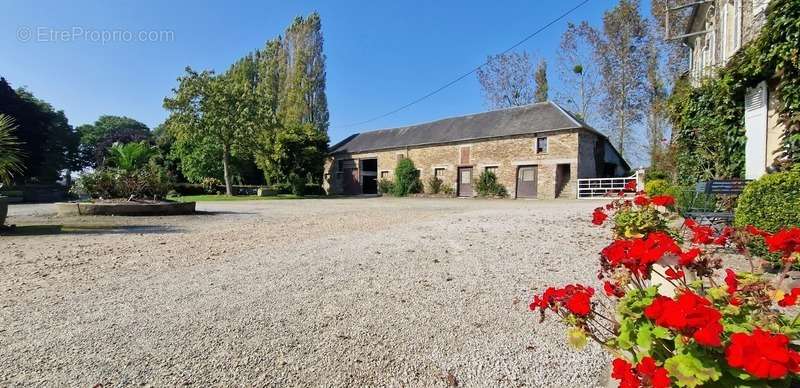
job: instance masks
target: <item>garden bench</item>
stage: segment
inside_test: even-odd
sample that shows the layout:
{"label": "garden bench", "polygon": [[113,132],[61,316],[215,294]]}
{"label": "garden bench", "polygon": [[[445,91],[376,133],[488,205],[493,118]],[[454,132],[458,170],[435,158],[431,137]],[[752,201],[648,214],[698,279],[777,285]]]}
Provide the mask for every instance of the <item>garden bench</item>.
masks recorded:
{"label": "garden bench", "polygon": [[682,212],[685,218],[691,218],[700,223],[718,226],[731,224],[734,217],[733,209],[737,198],[742,192],[744,188],[749,181],[734,179],[732,180],[712,180],[704,182],[697,182],[694,194],[690,199],[689,203]]}

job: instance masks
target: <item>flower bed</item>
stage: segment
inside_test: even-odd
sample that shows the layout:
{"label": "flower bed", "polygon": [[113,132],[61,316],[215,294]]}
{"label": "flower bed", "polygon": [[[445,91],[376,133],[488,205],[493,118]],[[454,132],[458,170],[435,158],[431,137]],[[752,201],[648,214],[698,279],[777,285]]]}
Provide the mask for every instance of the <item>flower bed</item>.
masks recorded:
{"label": "flower bed", "polygon": [[[687,219],[682,221],[674,210],[674,199],[669,196],[648,196],[640,192],[633,200],[619,198],[593,212],[592,222],[600,227],[610,221],[613,241],[600,252],[598,279],[602,284],[602,293],[587,285],[579,284],[548,288],[543,294],[534,296],[530,309],[541,313],[542,321],[548,313],[556,314],[569,326],[568,337],[572,345],[583,346],[589,338],[599,343],[616,357],[612,366],[612,378],[619,380],[619,387],[772,386],[788,386],[800,370],[800,354],[792,341],[800,339],[800,315],[792,309],[800,295],[800,288],[785,290],[783,283],[789,269],[800,257],[800,228],[784,229],[772,234],[750,226],[742,228],[715,228]],[[754,257],[748,249],[754,238],[764,238],[771,252],[779,253],[783,259],[783,270],[776,276],[763,274],[760,257]],[[734,272],[725,261],[734,255],[742,255],[750,263],[750,271]]]}

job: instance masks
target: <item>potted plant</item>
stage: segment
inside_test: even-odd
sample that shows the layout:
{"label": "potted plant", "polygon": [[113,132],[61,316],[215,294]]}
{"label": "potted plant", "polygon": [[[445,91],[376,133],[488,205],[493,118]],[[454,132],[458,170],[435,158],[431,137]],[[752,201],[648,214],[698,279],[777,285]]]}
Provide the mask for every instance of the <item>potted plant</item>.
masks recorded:
{"label": "potted plant", "polygon": [[[665,195],[649,197],[642,193],[631,199],[621,197],[606,206],[595,209],[592,222],[599,226],[609,221],[614,240],[600,252],[598,279],[602,284],[598,292],[588,285],[577,284],[549,288],[542,294],[534,296],[530,308],[540,312],[542,320],[547,313],[557,314],[569,327],[568,338],[573,345],[580,347],[590,339],[596,341],[614,357],[611,376],[622,387],[771,386],[790,386],[800,373],[800,314],[794,307],[800,299],[800,288],[792,288],[786,281],[789,269],[800,261],[800,228],[786,228],[772,234],[750,226],[743,228],[716,228],[680,217],[674,210],[675,199]],[[749,248],[754,242],[763,240],[770,251],[782,257],[783,270],[777,274],[765,274]],[[745,259],[737,266],[748,270],[729,269],[735,256]]]}
{"label": "potted plant", "polygon": [[[11,117],[6,115],[0,114],[0,189],[5,184],[10,183],[15,174],[21,173],[23,169],[23,165],[21,159],[21,152],[18,147],[20,143],[13,134],[16,127]],[[8,208],[8,199],[0,194],[0,229],[5,224]]]}

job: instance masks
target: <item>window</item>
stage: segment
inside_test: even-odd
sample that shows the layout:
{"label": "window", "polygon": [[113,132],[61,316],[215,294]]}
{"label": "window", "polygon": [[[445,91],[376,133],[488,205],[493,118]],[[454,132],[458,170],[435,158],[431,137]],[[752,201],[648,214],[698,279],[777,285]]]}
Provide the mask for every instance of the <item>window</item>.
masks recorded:
{"label": "window", "polygon": [[541,137],[536,139],[536,153],[538,154],[543,153],[547,153],[548,151],[548,141],[547,137]]}
{"label": "window", "polygon": [[498,166],[486,166],[485,168],[485,172],[489,173],[493,173],[493,174],[497,175]]}
{"label": "window", "polygon": [[389,171],[381,171],[380,175],[381,179],[388,179],[389,177]]}
{"label": "window", "polygon": [[405,155],[401,153],[398,153],[397,156],[397,161],[399,161],[405,158]]}
{"label": "window", "polygon": [[443,179],[445,172],[445,168],[435,168],[434,171],[434,177],[438,178],[439,179]]}

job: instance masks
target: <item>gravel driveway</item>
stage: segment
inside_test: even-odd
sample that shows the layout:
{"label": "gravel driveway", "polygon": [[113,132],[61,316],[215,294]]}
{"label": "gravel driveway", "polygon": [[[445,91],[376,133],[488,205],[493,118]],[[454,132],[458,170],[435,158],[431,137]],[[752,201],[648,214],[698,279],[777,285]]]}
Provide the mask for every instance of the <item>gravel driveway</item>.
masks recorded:
{"label": "gravel driveway", "polygon": [[608,358],[593,344],[578,352],[566,346],[564,327],[551,318],[541,324],[527,308],[533,290],[541,292],[547,285],[580,282],[595,284],[597,253],[606,240],[606,232],[589,226],[589,213],[598,203],[571,201],[505,201],[362,198],[352,199],[286,200],[201,204],[202,215],[158,218],[97,217],[56,218],[47,206],[12,208],[9,222],[19,225],[15,235],[0,238],[0,386],[182,385],[303,386],[522,386],[603,386]]}

